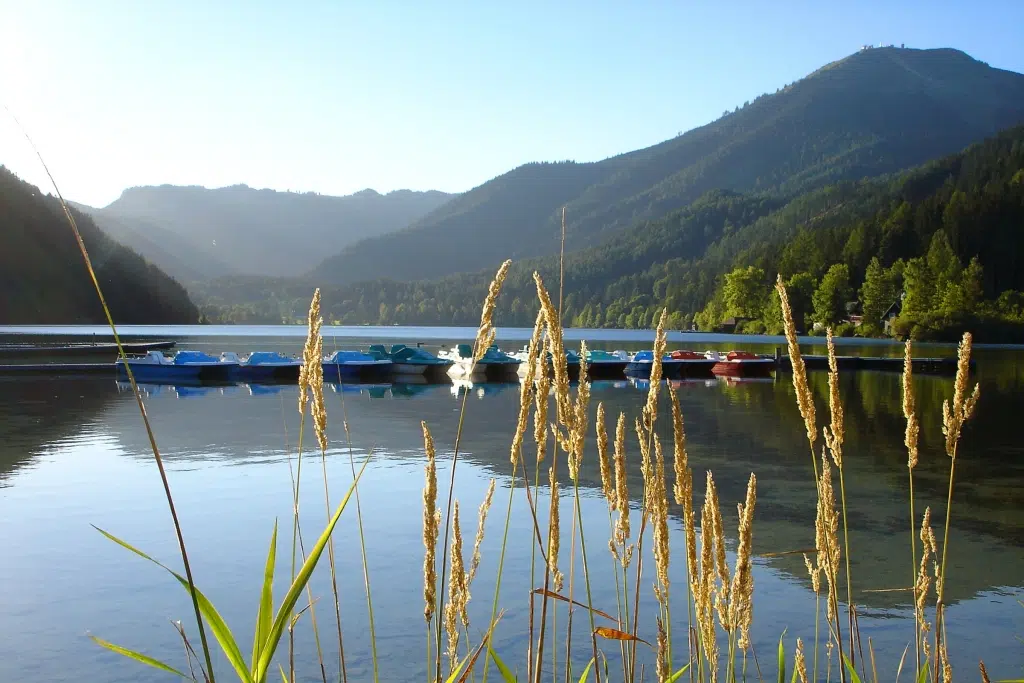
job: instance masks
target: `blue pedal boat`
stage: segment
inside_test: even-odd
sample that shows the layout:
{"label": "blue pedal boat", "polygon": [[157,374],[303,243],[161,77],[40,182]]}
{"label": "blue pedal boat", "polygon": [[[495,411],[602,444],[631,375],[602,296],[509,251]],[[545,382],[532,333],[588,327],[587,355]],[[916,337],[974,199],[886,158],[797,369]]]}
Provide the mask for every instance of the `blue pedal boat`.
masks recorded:
{"label": "blue pedal boat", "polygon": [[232,352],[221,353],[221,360],[238,363],[237,378],[241,381],[249,383],[262,382],[297,382],[302,361],[297,358],[270,351],[256,351],[243,358]]}
{"label": "blue pedal boat", "polygon": [[115,364],[118,376],[126,377],[129,366],[137,382],[161,383],[165,384],[182,381],[215,382],[231,382],[240,365],[237,361],[222,360],[199,351],[182,350],[177,352],[171,359],[158,351],[151,351],[141,357],[124,359],[118,358]]}
{"label": "blue pedal boat", "polygon": [[354,382],[380,382],[390,378],[393,362],[389,359],[379,359],[369,354],[353,350],[339,350],[323,359],[322,365],[325,382],[337,383]]}
{"label": "blue pedal boat", "polygon": [[392,371],[395,375],[408,376],[424,376],[435,380],[441,378],[452,364],[452,360],[440,358],[420,347],[410,347],[403,344],[394,344],[388,351],[383,344],[374,344],[369,347],[368,354],[380,360],[390,360],[392,364]]}
{"label": "blue pedal boat", "polygon": [[[649,378],[652,370],[654,358],[653,351],[645,350],[634,354],[625,368],[625,376],[632,378]],[[668,353],[662,357],[662,379],[677,378],[681,370],[682,360],[673,359]]]}

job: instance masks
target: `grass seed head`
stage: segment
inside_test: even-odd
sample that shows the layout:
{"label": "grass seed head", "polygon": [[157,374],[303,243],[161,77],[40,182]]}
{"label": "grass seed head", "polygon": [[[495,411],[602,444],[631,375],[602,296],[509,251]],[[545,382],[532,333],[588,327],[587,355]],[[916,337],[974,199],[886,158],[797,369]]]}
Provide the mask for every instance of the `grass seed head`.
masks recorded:
{"label": "grass seed head", "polygon": [[714,605],[715,584],[714,533],[714,525],[715,509],[718,504],[716,491],[712,474],[708,471],[706,477],[706,491],[704,504],[702,509],[701,536],[701,556],[697,589],[694,593],[695,597],[695,612],[701,636],[700,640],[705,653],[711,680],[717,682],[717,675],[719,651],[715,634]]}
{"label": "grass seed head", "polygon": [[674,445],[673,461],[675,480],[673,491],[676,504],[682,506],[687,496],[692,496],[692,475],[689,471],[688,464],[688,456],[686,448],[686,439],[683,418],[677,394],[670,390],[669,392],[672,408]]}
{"label": "grass seed head", "polygon": [[666,349],[666,336],[665,327],[667,316],[667,308],[662,310],[656,330],[647,402],[643,411],[645,428],[649,431],[653,429],[653,425],[657,414],[658,395],[663,372],[663,359]]}
{"label": "grass seed head", "polygon": [[421,422],[424,437],[427,460],[425,468],[425,485],[423,493],[423,541],[425,549],[424,568],[424,599],[425,603],[424,616],[427,622],[431,622],[436,606],[436,548],[439,528],[440,514],[436,508],[437,488],[436,453],[432,437],[426,423]]}
{"label": "grass seed head", "polygon": [[547,448],[548,411],[551,382],[546,363],[541,363],[534,400],[535,405],[534,420],[534,436],[536,447],[536,458],[538,463],[544,460]]}
{"label": "grass seed head", "polygon": [[611,462],[608,451],[609,442],[606,427],[606,418],[603,402],[598,404],[596,423],[596,433],[601,482],[601,491],[607,502],[610,510],[614,510],[616,505]]}
{"label": "grass seed head", "polygon": [[630,513],[628,485],[625,454],[626,417],[624,413],[620,413],[617,423],[614,451],[615,491],[615,507],[618,513],[614,531],[616,544],[624,547],[631,534],[629,517]]}
{"label": "grass seed head", "polygon": [[481,319],[474,345],[474,363],[478,362],[494,341],[496,333],[493,323],[493,317],[497,299],[511,264],[511,260],[506,260],[499,268],[494,279],[489,286],[488,293],[485,299],[481,314]]}
{"label": "grass seed head", "polygon": [[738,542],[730,592],[730,621],[733,627],[740,630],[738,644],[741,649],[746,649],[749,644],[749,631],[752,621],[753,581],[751,553],[752,543],[753,514],[756,501],[756,476],[752,473],[749,478],[745,502],[738,505]]}
{"label": "grass seed head", "polygon": [[831,328],[827,328],[827,342],[829,369],[828,377],[829,395],[829,402],[831,421],[829,430],[825,431],[825,440],[837,468],[842,469],[842,447],[844,436],[844,413],[839,390],[839,378],[836,354]]}
{"label": "grass seed head", "polygon": [[912,470],[916,467],[918,460],[918,449],[919,425],[916,413],[915,400],[913,385],[912,350],[912,342],[908,339],[905,346],[904,370],[902,378],[902,408],[906,420],[905,445],[908,451],[908,468]]}
{"label": "grass seed head", "polygon": [[451,546],[451,576],[449,598],[449,602],[454,605],[464,626],[468,626],[468,620],[467,605],[470,597],[467,583],[468,577],[463,558],[463,539],[461,529],[459,503],[455,501],[453,516],[453,540]]}
{"label": "grass seed head", "polygon": [[478,511],[478,525],[475,538],[471,564],[467,580],[467,588],[470,586],[477,572],[481,559],[481,546],[483,541],[485,528],[486,519],[491,505],[496,484],[496,480],[491,478],[484,500],[481,504]]}
{"label": "grass seed head", "polygon": [[937,553],[937,545],[930,521],[931,514],[930,507],[927,507],[923,516],[920,531],[920,536],[923,550],[918,570],[917,579],[914,587],[915,605],[918,620],[922,625],[922,632],[927,631],[929,627],[925,618],[925,611],[929,594],[933,584],[933,577],[928,566],[930,561],[937,567],[935,560]]}
{"label": "grass seed head", "polygon": [[669,564],[670,560],[669,543],[668,510],[667,490],[665,484],[665,472],[664,457],[659,438],[654,437],[655,463],[650,509],[653,525],[653,548],[660,598],[662,604],[667,604],[669,585]]}
{"label": "grass seed head", "polygon": [[549,470],[550,497],[548,556],[548,569],[551,573],[556,592],[562,589],[562,573],[558,567],[558,558],[560,543],[560,519],[559,510],[560,504],[555,466],[551,466]]}
{"label": "grass seed head", "polygon": [[656,679],[659,681],[667,681],[670,675],[669,664],[669,651],[666,630],[660,614],[657,618],[657,648]]}
{"label": "grass seed head", "polygon": [[794,668],[801,683],[808,683],[808,679],[807,668],[802,640],[797,638],[796,643],[796,647],[794,663]]}
{"label": "grass seed head", "polygon": [[971,394],[967,396],[967,388],[970,366],[970,357],[972,345],[972,338],[970,332],[965,332],[958,351],[958,364],[956,376],[954,383],[954,392],[952,406],[947,400],[943,405],[943,433],[946,439],[946,452],[952,458],[956,458],[956,446],[960,438],[964,423],[971,418],[975,410],[980,394],[980,385],[976,384]]}
{"label": "grass seed head", "polygon": [[535,272],[534,277],[541,309],[544,314],[547,328],[547,346],[552,360],[551,364],[553,369],[558,419],[559,423],[568,426],[573,422],[572,407],[569,398],[569,380],[560,318],[540,275]]}
{"label": "grass seed head", "polygon": [[812,588],[815,594],[820,593],[820,583],[821,567],[813,564],[807,554],[803,554],[803,558],[810,578],[812,583]]}
{"label": "grass seed head", "polygon": [[817,433],[814,401],[808,383],[805,366],[798,343],[795,324],[787,292],[780,274],[775,285],[779,294],[781,307],[783,315],[784,327],[792,369],[793,383],[800,413],[804,421],[808,440],[813,451],[817,438]]}
{"label": "grass seed head", "polygon": [[528,421],[531,404],[531,394],[535,389],[535,379],[538,362],[543,344],[541,337],[544,329],[544,313],[539,311],[528,348],[528,353],[526,374],[520,385],[520,398],[518,418],[510,451],[510,460],[514,468],[518,462]]}

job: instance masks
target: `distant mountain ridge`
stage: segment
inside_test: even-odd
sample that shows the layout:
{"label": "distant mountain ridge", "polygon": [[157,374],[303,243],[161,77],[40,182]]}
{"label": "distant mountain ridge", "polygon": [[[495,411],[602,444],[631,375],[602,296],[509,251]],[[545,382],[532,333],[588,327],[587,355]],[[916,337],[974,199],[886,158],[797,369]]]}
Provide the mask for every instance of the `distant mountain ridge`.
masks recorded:
{"label": "distant mountain ridge", "polygon": [[[75,239],[59,202],[0,166],[0,324],[105,324],[106,319]],[[91,218],[72,207],[72,212],[94,267],[115,322],[122,324],[193,324],[199,322],[199,313],[182,285],[138,254],[116,242],[96,227]]]}
{"label": "distant mountain ridge", "polygon": [[283,192],[240,185],[211,189],[198,186],[161,185],[129,188],[116,200],[104,208],[82,207],[112,236],[187,283],[230,274],[295,275],[307,271],[325,256],[361,239],[398,230],[446,202],[452,196],[438,191],[417,192],[403,189],[384,194],[369,189],[341,197],[312,193]]}
{"label": "distant mountain ridge", "polygon": [[504,259],[550,255],[558,251],[560,208],[566,206],[568,245],[570,252],[646,219],[655,219],[688,205],[709,190],[798,193],[843,180],[853,180],[903,170],[949,153],[1024,121],[1024,75],[993,68],[954,49],[925,50],[880,48],[865,50],[828,65],[773,94],[764,95],[709,124],[648,148],[591,163],[538,163],[521,166],[455,198],[403,230],[359,241],[310,271],[309,279],[318,283],[346,284],[385,276],[399,280],[431,279],[492,266]]}

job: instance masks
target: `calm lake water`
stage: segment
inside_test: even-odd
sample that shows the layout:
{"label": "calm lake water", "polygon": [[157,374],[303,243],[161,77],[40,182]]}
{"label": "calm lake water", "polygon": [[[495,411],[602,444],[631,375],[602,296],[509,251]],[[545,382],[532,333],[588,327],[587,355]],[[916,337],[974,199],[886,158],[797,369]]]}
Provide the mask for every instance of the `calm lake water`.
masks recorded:
{"label": "calm lake water", "polygon": [[[180,563],[163,493],[134,398],[112,379],[0,380],[0,585],[6,586],[0,604],[0,681],[167,681],[172,679],[93,645],[89,633],[185,667],[181,644],[169,621],[180,619],[195,637],[188,597],[167,574],[104,539],[91,525],[106,529],[175,567]],[[510,484],[508,450],[518,405],[518,385],[329,387],[326,392],[331,445],[325,464],[334,501],[353,479],[342,418],[347,414],[355,463],[371,458],[360,487],[382,681],[420,679],[423,665],[421,498],[424,459],[420,420],[430,424],[438,446],[442,498],[445,493],[462,394],[470,392],[454,494],[462,506],[468,558],[480,502],[491,477],[498,482],[469,613],[476,629],[488,618]],[[198,584],[231,625],[247,658],[267,547],[275,519],[281,524],[276,599],[285,591],[291,510],[289,459],[294,457],[299,427],[295,386],[206,388],[144,387],[146,406],[167,465]],[[1024,676],[1024,607],[1017,602],[1024,594],[1024,451],[1017,422],[1024,413],[1024,349],[978,349],[975,355],[982,396],[977,415],[965,431],[957,472],[948,574],[948,631],[957,678],[974,679],[983,658],[993,679]],[[759,554],[813,547],[814,491],[806,440],[787,374],[774,381],[697,381],[674,385],[682,404],[700,504],[706,469],[716,476],[730,539],[735,540],[735,504],[742,500],[750,471],[759,477],[753,548]],[[882,679],[891,679],[914,626],[907,593],[871,591],[909,586],[907,475],[898,374],[865,372],[842,377],[847,441],[844,448],[855,593],[862,608],[861,633],[872,638]],[[790,654],[796,637],[813,639],[815,599],[800,556],[755,558],[754,645],[765,679],[774,678],[772,659],[784,628]],[[495,636],[496,649],[510,665],[524,662],[527,634],[531,522],[520,480],[515,488],[501,603],[506,610]],[[336,531],[348,679],[370,680],[372,669],[355,508],[347,509]],[[952,392],[951,378],[920,376],[915,381],[922,424],[922,453],[915,480],[919,514],[930,504],[937,528],[944,513],[949,462],[942,449],[941,401]],[[615,591],[607,549],[608,518],[591,439],[581,475],[581,501],[596,606],[615,613]],[[125,329],[126,333],[177,338],[181,349],[299,351],[303,328]],[[325,338],[325,349],[357,346],[372,338],[441,343],[471,336],[472,330],[358,328]],[[590,418],[603,401],[611,424],[621,410],[632,421],[646,398],[646,386],[623,381],[594,383]],[[301,506],[304,534],[311,542],[326,520],[321,462],[303,460]],[[685,555],[678,509],[672,508],[673,631],[685,634]],[[338,679],[338,655],[326,571],[319,571],[313,582],[329,674]],[[307,614],[297,628],[297,671],[301,681],[321,680]],[[679,334],[671,347],[752,346],[776,340]],[[594,331],[584,336],[603,348],[642,348],[651,333]],[[642,584],[641,636],[655,640],[650,563]],[[561,566],[569,565],[571,488],[563,484]],[[635,506],[640,489],[639,455],[630,432],[630,482]],[[900,355],[900,346],[853,343],[842,352]],[[821,423],[827,419],[826,376],[812,372]],[[672,444],[667,397],[663,396],[659,431],[666,446]],[[921,355],[950,355],[954,347],[921,346]],[[506,346],[517,345],[529,331],[505,331]],[[586,616],[576,613],[576,634],[586,632]],[[564,634],[565,608],[558,609],[558,632]],[[577,672],[589,657],[581,644]],[[230,670],[220,657],[219,670],[230,680]]]}

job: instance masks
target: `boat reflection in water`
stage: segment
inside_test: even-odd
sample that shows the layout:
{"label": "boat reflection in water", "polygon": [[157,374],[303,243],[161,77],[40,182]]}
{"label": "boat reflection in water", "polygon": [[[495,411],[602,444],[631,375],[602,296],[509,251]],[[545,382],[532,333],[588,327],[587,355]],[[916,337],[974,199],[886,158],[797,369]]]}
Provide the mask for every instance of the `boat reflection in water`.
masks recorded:
{"label": "boat reflection in water", "polygon": [[513,387],[518,391],[519,384],[511,382],[475,382],[469,379],[453,379],[450,390],[451,397],[460,398],[467,392],[472,392],[478,399],[482,399],[486,396],[492,396],[506,391]]}
{"label": "boat reflection in water", "polygon": [[[137,382],[136,385],[143,397],[165,396],[174,395],[179,399],[196,398],[208,396],[227,396],[240,393],[244,389],[240,386],[233,384],[211,384],[207,382],[198,380],[192,381],[179,380],[173,383],[159,383]],[[117,392],[132,392],[131,383],[124,380],[116,380]]]}

